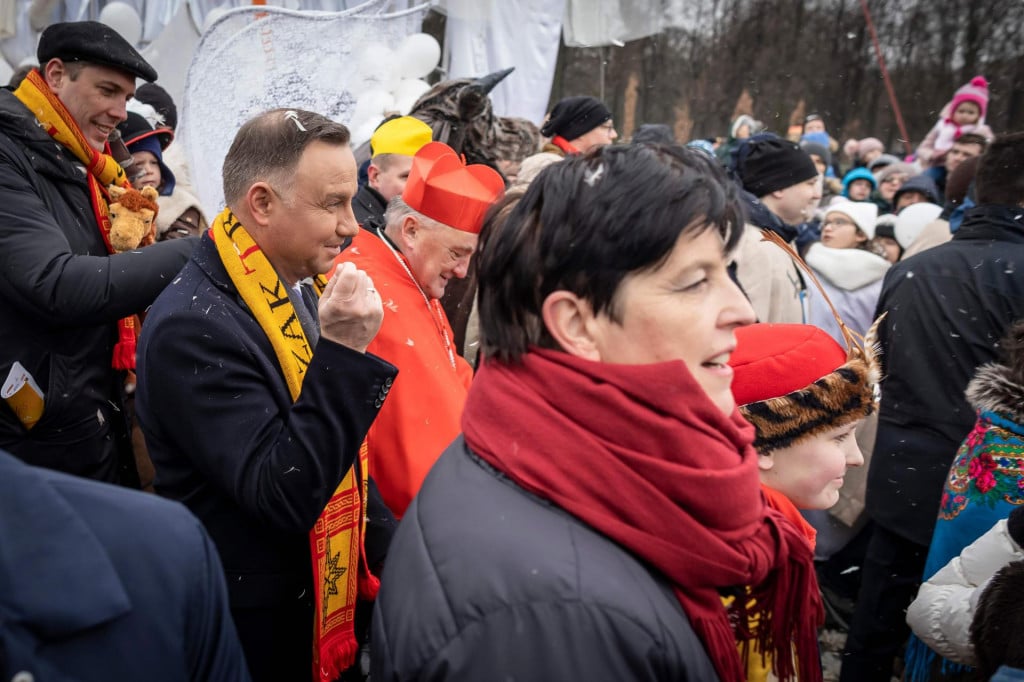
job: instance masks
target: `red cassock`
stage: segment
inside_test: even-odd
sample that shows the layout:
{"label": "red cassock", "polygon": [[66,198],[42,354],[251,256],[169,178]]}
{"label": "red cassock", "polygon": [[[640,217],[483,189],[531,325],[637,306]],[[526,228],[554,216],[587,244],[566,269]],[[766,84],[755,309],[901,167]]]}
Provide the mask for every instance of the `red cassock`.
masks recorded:
{"label": "red cassock", "polygon": [[400,519],[437,458],[461,431],[461,416],[473,374],[472,367],[454,351],[452,329],[438,300],[426,301],[419,287],[399,261],[408,262],[382,239],[361,229],[350,247],[338,257],[337,263],[349,261],[369,274],[381,297],[384,313],[382,327],[366,350],[394,364],[400,371],[367,437],[371,473],[386,503]]}

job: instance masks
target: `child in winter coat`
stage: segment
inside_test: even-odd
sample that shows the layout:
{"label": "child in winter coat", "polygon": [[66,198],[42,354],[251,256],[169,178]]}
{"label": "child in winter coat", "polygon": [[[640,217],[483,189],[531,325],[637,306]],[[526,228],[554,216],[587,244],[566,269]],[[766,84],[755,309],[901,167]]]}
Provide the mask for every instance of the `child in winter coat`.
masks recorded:
{"label": "child in winter coat", "polygon": [[173,131],[166,128],[153,128],[143,116],[130,110],[126,120],[118,126],[124,142],[134,161],[129,169],[133,185],[138,188],[149,186],[156,188],[159,194],[157,201],[160,208],[156,218],[157,241],[190,236],[198,236],[208,227],[197,197],[176,185],[175,177],[163,161],[162,152],[173,139]]}
{"label": "child in winter coat", "polygon": [[952,99],[943,109],[939,119],[919,146],[916,153],[917,159],[925,166],[943,166],[946,153],[952,148],[953,144],[962,134],[970,132],[979,134],[991,141],[993,134],[991,130],[985,123],[985,118],[989,97],[987,80],[982,76],[976,76],[968,83],[960,87],[955,93]]}
{"label": "child in winter coat", "polygon": [[844,177],[842,183],[842,196],[852,201],[862,202],[870,200],[871,194],[877,187],[877,182],[873,174],[867,168],[859,167],[848,172]]}
{"label": "child in winter coat", "polygon": [[[907,621],[916,636],[934,652],[953,663],[978,668],[978,679],[988,680],[996,667],[1005,661],[991,654],[994,650],[1007,648],[996,644],[999,629],[992,626],[1000,622],[1006,627],[1007,603],[1002,610],[998,604],[1002,596],[991,589],[998,573],[1012,563],[1024,560],[1024,507],[1016,507],[1006,519],[999,520],[986,533],[969,545],[923,584],[907,613]],[[1024,633],[1015,629],[1016,633],[1005,633],[1001,639],[1020,638]],[[932,666],[940,666],[938,658],[932,655]],[[1017,577],[1016,581],[1018,593],[1024,586]]]}
{"label": "child in winter coat", "polygon": [[[958,598],[949,585],[958,576],[978,586],[1006,561],[993,562],[989,556],[993,548],[1002,547],[1021,560],[1019,542],[1009,542],[1005,521],[1012,511],[1024,505],[1024,321],[1017,321],[1001,344],[1005,357],[1004,363],[990,363],[979,367],[966,390],[967,398],[978,414],[974,428],[961,445],[948,474],[924,572],[927,580],[909,611],[907,619],[915,633],[907,649],[907,679],[911,682],[927,680],[931,671],[938,665],[947,670],[972,661],[967,632],[974,603],[962,590]],[[1002,536],[967,547],[1002,520]],[[989,550],[979,550],[979,546],[989,546]]]}
{"label": "child in winter coat", "polygon": [[[873,320],[884,276],[891,265],[882,254],[872,251],[878,208],[871,202],[837,201],[828,207],[823,221],[821,241],[810,246],[804,257],[840,316],[854,333],[864,336]],[[808,322],[822,329],[838,342],[843,342],[843,334],[827,301],[815,288],[808,288]]]}

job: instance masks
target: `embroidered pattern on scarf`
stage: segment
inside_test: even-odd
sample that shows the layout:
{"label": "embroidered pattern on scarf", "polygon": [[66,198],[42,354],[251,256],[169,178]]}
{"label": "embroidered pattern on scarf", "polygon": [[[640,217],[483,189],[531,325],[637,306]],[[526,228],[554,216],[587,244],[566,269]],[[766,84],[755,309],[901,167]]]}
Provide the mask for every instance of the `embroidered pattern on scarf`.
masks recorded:
{"label": "embroidered pattern on scarf", "polygon": [[[313,680],[328,682],[354,664],[358,646],[354,630],[354,622],[357,597],[369,600],[376,598],[379,582],[368,570],[363,545],[368,478],[367,446],[364,440],[360,448],[358,459],[342,480],[309,534],[315,596]],[[272,345],[293,401],[299,397],[304,376],[314,354],[289,297],[287,289],[262,251],[229,208],[225,208],[209,229],[219,255],[233,283]],[[316,276],[313,287],[319,297],[327,283],[323,276]]]}

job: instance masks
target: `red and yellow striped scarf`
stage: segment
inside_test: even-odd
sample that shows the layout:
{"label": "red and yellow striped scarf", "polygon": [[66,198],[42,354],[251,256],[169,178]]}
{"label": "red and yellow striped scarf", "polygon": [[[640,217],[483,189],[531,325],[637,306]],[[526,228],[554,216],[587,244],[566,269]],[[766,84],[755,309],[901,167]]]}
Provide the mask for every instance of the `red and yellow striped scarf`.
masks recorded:
{"label": "red and yellow striped scarf", "polygon": [[[367,569],[363,544],[368,477],[368,451],[364,440],[357,461],[344,477],[309,534],[316,602],[314,633],[314,681],[329,682],[354,663],[358,646],[353,628],[357,597],[373,600],[380,582]],[[234,285],[271,343],[293,400],[299,397],[305,372],[314,354],[280,278],[260,248],[229,209],[224,209],[209,229],[220,257]],[[313,281],[318,297],[326,285],[326,279],[320,275]]]}
{"label": "red and yellow striped scarf", "polygon": [[[56,95],[52,93],[38,70],[34,68],[27,76],[13,94],[28,108],[51,137],[75,155],[85,166],[90,201],[96,222],[109,253],[115,253],[110,241],[111,221],[109,215],[107,187],[114,184],[129,189],[130,184],[122,167],[110,156],[92,148],[82,133],[73,117]],[[137,335],[135,315],[120,320],[118,327],[119,339],[114,350],[112,366],[117,369],[133,370],[135,366],[135,356]]]}

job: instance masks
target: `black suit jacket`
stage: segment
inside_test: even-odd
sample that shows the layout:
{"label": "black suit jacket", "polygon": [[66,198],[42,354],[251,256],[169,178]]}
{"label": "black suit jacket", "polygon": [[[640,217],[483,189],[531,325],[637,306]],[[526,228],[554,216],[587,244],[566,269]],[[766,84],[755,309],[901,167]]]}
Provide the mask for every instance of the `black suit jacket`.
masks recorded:
{"label": "black suit jacket", "polygon": [[[146,321],[138,353],[137,412],[156,471],[156,492],[183,502],[203,521],[217,546],[226,570],[233,614],[255,678],[299,679],[309,675],[312,634],[312,572],[308,533],[350,466],[398,371],[387,362],[320,338],[297,401],[293,402],[271,344],[229,279],[210,237],[204,236],[188,264],[155,303]],[[371,494],[370,518],[388,517]]]}

